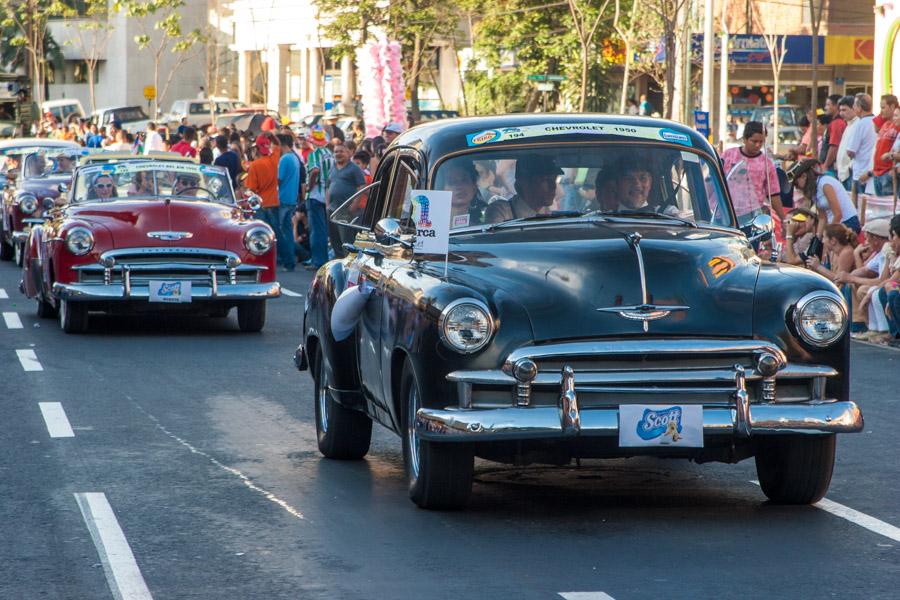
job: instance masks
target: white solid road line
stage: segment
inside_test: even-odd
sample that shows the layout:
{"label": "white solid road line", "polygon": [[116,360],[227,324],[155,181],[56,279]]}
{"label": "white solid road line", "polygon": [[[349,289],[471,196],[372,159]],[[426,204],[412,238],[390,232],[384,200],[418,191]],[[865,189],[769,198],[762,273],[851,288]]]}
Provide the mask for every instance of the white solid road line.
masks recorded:
{"label": "white solid road line", "polygon": [[3,312],[2,315],[6,325],[7,329],[22,329],[23,325],[19,316],[17,312]]}
{"label": "white solid road line", "polygon": [[292,297],[303,297],[303,294],[295,292],[286,288],[282,287],[281,291],[284,295]]}
{"label": "white solid road line", "polygon": [[49,434],[51,438],[74,437],[74,433],[61,403],[57,402],[40,402],[39,406],[46,424]]}
{"label": "white solid road line", "polygon": [[4,288],[0,288],[0,299],[8,299],[8,295]]}
{"label": "white solid road line", "polygon": [[38,360],[34,350],[30,349],[17,349],[16,353],[24,371],[43,371],[43,367]]}
{"label": "white solid road line", "polygon": [[873,532],[900,543],[900,528],[887,523],[826,498],[821,500],[813,506],[858,525]]}
{"label": "white solid road line", "polygon": [[566,600],[614,600],[612,597],[604,592],[560,592],[559,595]]}
{"label": "white solid road line", "polygon": [[[825,498],[824,498],[812,506],[853,523],[866,529],[900,543],[900,528],[841,504]],[[760,485],[757,480],[751,480],[750,482],[756,485]]]}
{"label": "white solid road line", "polygon": [[119,600],[153,600],[142,575],[126,538],[105,495],[101,493],[76,493],[75,497],[98,552],[113,597]]}

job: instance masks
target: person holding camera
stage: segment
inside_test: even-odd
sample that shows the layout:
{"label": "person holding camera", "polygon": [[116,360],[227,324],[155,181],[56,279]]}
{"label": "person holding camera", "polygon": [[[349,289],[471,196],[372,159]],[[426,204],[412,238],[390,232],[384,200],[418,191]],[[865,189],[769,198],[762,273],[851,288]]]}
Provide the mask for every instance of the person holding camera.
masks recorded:
{"label": "person holding camera", "polygon": [[783,263],[799,266],[805,266],[808,256],[815,255],[821,258],[822,245],[820,240],[815,236],[818,229],[818,216],[813,212],[804,208],[794,208],[789,212],[785,221],[785,236],[780,259]]}
{"label": "person holding camera", "polygon": [[806,267],[826,277],[834,282],[842,274],[849,274],[855,267],[854,250],[857,244],[857,238],[854,232],[842,224],[827,224],[823,232],[823,257],[813,255],[807,256]]}

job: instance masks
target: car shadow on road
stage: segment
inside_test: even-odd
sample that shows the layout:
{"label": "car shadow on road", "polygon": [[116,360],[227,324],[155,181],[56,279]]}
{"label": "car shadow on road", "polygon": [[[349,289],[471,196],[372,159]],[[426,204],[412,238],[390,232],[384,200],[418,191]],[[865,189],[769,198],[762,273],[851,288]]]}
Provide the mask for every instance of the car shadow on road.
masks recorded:
{"label": "car shadow on road", "polygon": [[233,310],[228,318],[200,317],[193,315],[142,314],[134,315],[114,315],[98,313],[90,315],[88,334],[112,336],[158,336],[170,337],[184,335],[195,335],[199,333],[205,335],[245,335],[238,328],[236,317]]}

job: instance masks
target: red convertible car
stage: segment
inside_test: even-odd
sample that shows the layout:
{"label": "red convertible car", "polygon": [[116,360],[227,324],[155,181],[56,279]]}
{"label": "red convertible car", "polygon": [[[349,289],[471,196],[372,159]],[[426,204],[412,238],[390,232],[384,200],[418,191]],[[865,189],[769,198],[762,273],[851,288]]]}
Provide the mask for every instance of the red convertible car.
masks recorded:
{"label": "red convertible car", "polygon": [[[32,219],[39,219],[44,209],[59,196],[59,183],[69,183],[75,159],[81,152],[81,147],[72,142],[34,138],[19,138],[0,143],[0,154],[2,158],[0,188],[4,190],[0,205],[0,260],[15,260],[17,265],[22,265],[22,251],[27,238]],[[55,160],[62,155],[68,160]]]}
{"label": "red convertible car", "polygon": [[37,300],[39,317],[59,317],[62,328],[69,333],[86,331],[90,312],[117,312],[180,311],[224,318],[235,306],[241,331],[260,332],[266,321],[266,300],[280,296],[280,285],[276,281],[275,236],[268,225],[253,218],[254,200],[235,199],[227,172],[219,168],[178,161],[155,159],[136,160],[87,166],[77,169],[65,206],[51,210],[46,223],[32,229],[24,256],[22,290],[29,297]]}

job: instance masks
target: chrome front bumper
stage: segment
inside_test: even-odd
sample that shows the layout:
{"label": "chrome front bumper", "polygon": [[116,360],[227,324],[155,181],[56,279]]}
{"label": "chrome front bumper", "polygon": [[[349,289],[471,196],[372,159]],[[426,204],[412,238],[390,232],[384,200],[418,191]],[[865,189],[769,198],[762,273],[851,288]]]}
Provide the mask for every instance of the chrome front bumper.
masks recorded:
{"label": "chrome front bumper", "polygon": [[[840,374],[828,365],[790,364],[782,351],[772,344],[757,340],[711,340],[646,339],[642,340],[607,340],[523,347],[511,353],[500,370],[456,371],[448,374],[445,379],[457,387],[458,405],[441,409],[422,408],[417,411],[416,428],[422,439],[453,442],[619,436],[619,404],[700,405],[703,409],[704,435],[746,439],[752,436],[791,433],[821,434],[858,432],[864,427],[861,411],[853,401],[840,401],[826,396],[827,380]],[[666,362],[654,363],[661,356]]]}
{"label": "chrome front bumper", "polygon": [[[122,284],[113,283],[109,284],[88,283],[82,284],[71,284],[55,283],[52,290],[54,295],[61,299],[71,301],[121,301],[140,300],[149,301],[149,285],[133,284],[127,287]],[[282,294],[279,282],[265,283],[219,284],[214,287],[193,282],[191,293],[192,299],[216,301],[223,300],[252,300],[277,298]]]}
{"label": "chrome front bumper", "polygon": [[[559,407],[510,408],[495,409],[418,409],[416,427],[421,438],[429,441],[469,442],[538,439],[565,439],[579,436],[592,437],[618,437],[618,410],[609,408],[578,410],[580,426],[576,429],[568,425],[573,420],[566,417]],[[750,410],[749,431],[752,435],[765,435],[791,433],[808,434],[859,432],[863,426],[863,416],[853,401],[827,401],[819,404],[752,405]],[[703,415],[705,436],[736,436],[737,410],[724,408],[704,408]]]}
{"label": "chrome front bumper", "polygon": [[14,231],[11,235],[12,240],[16,243],[22,244],[26,243],[30,235],[30,231]]}

